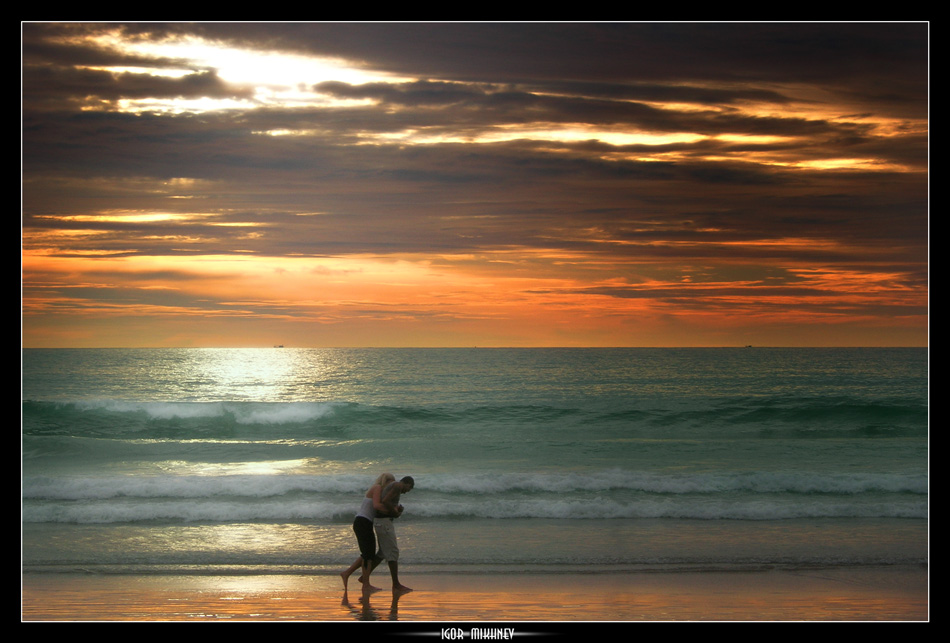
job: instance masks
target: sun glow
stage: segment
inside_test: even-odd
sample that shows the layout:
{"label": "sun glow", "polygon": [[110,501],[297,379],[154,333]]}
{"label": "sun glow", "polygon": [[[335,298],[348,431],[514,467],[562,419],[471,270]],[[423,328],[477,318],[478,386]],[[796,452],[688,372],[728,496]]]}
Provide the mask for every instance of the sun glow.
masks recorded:
{"label": "sun glow", "polygon": [[200,113],[210,111],[249,109],[264,107],[319,107],[353,105],[354,101],[338,99],[314,90],[314,86],[324,81],[336,81],[354,85],[383,81],[396,82],[411,80],[371,69],[341,58],[297,54],[284,51],[267,51],[240,48],[193,36],[173,37],[151,40],[144,38],[126,39],[117,31],[93,36],[62,38],[64,44],[79,45],[90,44],[102,50],[117,52],[127,56],[151,58],[157,62],[154,66],[130,65],[87,65],[78,68],[111,73],[116,76],[129,75],[179,80],[202,76],[209,81],[219,81],[237,95],[176,96],[172,95],[149,98],[124,98],[113,103],[106,101],[89,101],[81,108],[86,111],[113,110],[132,113]]}
{"label": "sun glow", "polygon": [[488,144],[514,141],[523,139],[565,143],[596,141],[614,146],[640,145],[647,146],[667,145],[677,143],[691,143],[704,139],[702,135],[684,132],[676,133],[654,133],[632,130],[610,130],[580,123],[563,125],[537,123],[504,125],[478,131],[449,133],[443,130],[409,129],[396,132],[365,132],[359,136],[367,143],[372,143],[430,145],[457,143],[475,143]]}
{"label": "sun glow", "polygon": [[36,215],[36,219],[56,220],[62,222],[85,222],[90,223],[113,222],[136,223],[147,223],[181,221],[199,218],[204,215],[194,214],[163,212],[150,212],[146,213],[122,211],[83,215]]}
{"label": "sun glow", "polygon": [[194,36],[170,37],[159,40],[125,39],[113,33],[95,36],[91,39],[101,47],[129,54],[171,60],[181,60],[183,67],[179,70],[163,69],[162,74],[190,73],[197,69],[214,69],[219,77],[227,82],[241,85],[294,87],[301,84],[312,84],[332,80],[355,84],[398,79],[392,75],[373,71],[341,58],[309,56],[277,51],[265,51],[254,49],[242,49]]}

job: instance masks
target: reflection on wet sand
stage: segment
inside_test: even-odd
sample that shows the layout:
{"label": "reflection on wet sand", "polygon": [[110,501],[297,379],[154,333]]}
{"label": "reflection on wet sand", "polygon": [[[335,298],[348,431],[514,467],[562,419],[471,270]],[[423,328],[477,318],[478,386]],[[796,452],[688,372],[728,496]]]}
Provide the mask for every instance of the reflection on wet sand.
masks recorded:
{"label": "reflection on wet sand", "polygon": [[446,622],[507,621],[516,622],[745,620],[928,620],[927,570],[923,567],[898,569],[734,572],[565,575],[558,574],[412,575],[415,592],[394,594],[389,588],[367,594],[341,592],[337,575],[221,576],[109,576],[66,574],[29,574],[23,576],[21,614],[23,621],[285,621],[361,621]]}

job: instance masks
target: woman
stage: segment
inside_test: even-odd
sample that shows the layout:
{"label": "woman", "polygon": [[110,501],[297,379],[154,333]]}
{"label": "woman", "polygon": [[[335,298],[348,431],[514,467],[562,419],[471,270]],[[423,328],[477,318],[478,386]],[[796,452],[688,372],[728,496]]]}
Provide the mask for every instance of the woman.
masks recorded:
{"label": "woman", "polygon": [[374,589],[369,583],[370,574],[374,567],[373,563],[376,556],[376,539],[374,531],[374,520],[377,511],[385,512],[386,508],[381,501],[382,489],[396,478],[390,473],[382,473],[366,492],[360,508],[354,520],[353,527],[359,544],[360,556],[348,569],[341,573],[345,591],[347,590],[349,577],[358,568],[362,568],[362,580],[364,592]]}

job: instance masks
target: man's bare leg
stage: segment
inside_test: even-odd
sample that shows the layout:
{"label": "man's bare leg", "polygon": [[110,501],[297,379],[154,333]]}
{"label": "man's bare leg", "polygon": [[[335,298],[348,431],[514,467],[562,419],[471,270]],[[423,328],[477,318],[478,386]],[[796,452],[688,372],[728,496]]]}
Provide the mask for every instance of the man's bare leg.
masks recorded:
{"label": "man's bare leg", "polygon": [[398,579],[398,561],[388,561],[393,584],[393,592],[402,593],[412,591],[412,589],[401,584]]}

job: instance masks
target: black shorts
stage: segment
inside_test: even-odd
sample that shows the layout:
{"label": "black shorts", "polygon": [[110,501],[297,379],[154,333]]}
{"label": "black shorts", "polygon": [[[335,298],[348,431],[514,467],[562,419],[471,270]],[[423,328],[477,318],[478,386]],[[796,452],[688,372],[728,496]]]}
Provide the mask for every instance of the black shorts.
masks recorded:
{"label": "black shorts", "polygon": [[372,521],[362,516],[357,516],[354,521],[353,528],[359,543],[360,555],[364,561],[368,562],[376,559],[376,539],[374,531],[374,526]]}

